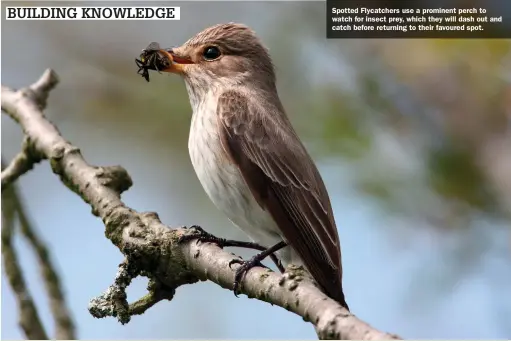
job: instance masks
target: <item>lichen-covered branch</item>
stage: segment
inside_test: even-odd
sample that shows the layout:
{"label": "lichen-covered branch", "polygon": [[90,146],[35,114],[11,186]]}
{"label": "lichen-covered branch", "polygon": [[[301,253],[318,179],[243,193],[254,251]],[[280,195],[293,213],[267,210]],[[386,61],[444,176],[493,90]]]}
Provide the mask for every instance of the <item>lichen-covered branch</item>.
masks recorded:
{"label": "lichen-covered branch", "polygon": [[[171,300],[176,288],[182,285],[194,283],[200,280],[210,280],[227,289],[231,289],[236,268],[227,266],[234,256],[213,244],[192,242],[178,243],[179,237],[191,231],[183,227],[172,229],[162,224],[156,213],[140,213],[126,206],[120,199],[121,194],[133,184],[126,170],[119,166],[107,167],[92,166],[86,162],[79,149],[63,138],[58,129],[44,117],[37,98],[47,98],[43,95],[27,95],[27,91],[15,91],[2,87],[2,109],[19,123],[33,144],[33,148],[43,157],[49,160],[52,169],[67,187],[76,193],[92,207],[92,212],[103,220],[107,237],[126,257],[125,265],[121,265],[114,284],[103,295],[91,302],[89,309],[96,316],[117,316],[122,323],[129,321],[129,315],[142,312],[161,299]],[[397,339],[397,336],[378,331],[356,317],[324,294],[298,269],[289,269],[284,276],[262,268],[252,268],[243,279],[240,293],[286,308],[314,324],[320,337],[324,339]],[[152,284],[149,288],[149,295],[131,305],[127,302],[125,290],[131,279],[139,275],[149,277]],[[57,79],[53,71],[47,71],[32,89],[38,88],[42,91],[48,91]]]}

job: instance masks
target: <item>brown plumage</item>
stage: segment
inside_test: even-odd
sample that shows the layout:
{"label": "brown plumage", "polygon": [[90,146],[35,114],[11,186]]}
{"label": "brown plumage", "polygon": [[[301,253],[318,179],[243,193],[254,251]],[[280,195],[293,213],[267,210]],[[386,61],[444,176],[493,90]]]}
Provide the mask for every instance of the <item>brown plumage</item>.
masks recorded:
{"label": "brown plumage", "polygon": [[348,309],[342,289],[342,271],[340,245],[336,226],[328,194],[317,168],[301,142],[287,117],[276,90],[274,69],[269,54],[251,29],[243,25],[230,23],[217,25],[200,32],[182,46],[171,51],[175,62],[169,71],[181,74],[185,81],[193,110],[189,147],[192,162],[201,183],[214,204],[228,216],[231,221],[250,236],[256,242],[269,247],[283,240],[290,245],[278,253],[284,263],[303,264],[327,294]]}

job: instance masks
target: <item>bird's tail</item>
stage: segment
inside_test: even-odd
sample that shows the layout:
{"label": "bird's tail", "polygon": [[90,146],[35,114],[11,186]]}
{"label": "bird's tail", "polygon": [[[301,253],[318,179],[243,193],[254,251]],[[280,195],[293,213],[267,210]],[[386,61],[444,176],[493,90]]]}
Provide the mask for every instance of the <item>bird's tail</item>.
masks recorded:
{"label": "bird's tail", "polygon": [[340,294],[335,299],[339,304],[349,311],[350,311],[349,307],[345,299],[344,293],[343,292],[341,288]]}
{"label": "bird's tail", "polygon": [[350,311],[348,304],[347,304],[343,290],[342,281],[340,277],[337,283],[333,282],[337,285],[332,285],[328,287],[329,288],[324,287],[324,291],[328,296],[336,301],[342,306],[349,311]]}
{"label": "bird's tail", "polygon": [[338,281],[330,282],[328,287],[324,286],[323,285],[324,291],[328,296],[336,301],[342,306],[349,311],[350,311],[348,304],[347,304],[343,290],[342,282],[342,278],[343,277],[339,276]]}

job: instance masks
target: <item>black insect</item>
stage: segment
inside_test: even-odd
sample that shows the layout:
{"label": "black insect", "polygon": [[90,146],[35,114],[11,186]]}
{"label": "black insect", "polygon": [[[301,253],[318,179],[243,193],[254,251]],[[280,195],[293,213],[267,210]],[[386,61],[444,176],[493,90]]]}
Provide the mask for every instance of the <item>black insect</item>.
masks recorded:
{"label": "black insect", "polygon": [[139,74],[149,82],[149,70],[154,70],[159,71],[166,68],[170,66],[171,61],[169,60],[168,56],[164,54],[161,50],[160,45],[156,42],[151,42],[147,48],[143,49],[140,55],[139,59],[135,59],[136,64],[139,68],[137,72]]}

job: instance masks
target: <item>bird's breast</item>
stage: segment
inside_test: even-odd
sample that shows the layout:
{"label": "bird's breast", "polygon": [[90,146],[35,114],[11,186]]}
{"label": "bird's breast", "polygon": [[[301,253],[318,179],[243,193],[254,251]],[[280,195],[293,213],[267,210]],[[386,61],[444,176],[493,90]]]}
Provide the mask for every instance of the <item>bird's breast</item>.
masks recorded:
{"label": "bird's breast", "polygon": [[224,206],[224,201],[229,201],[243,194],[244,190],[242,188],[241,177],[238,170],[228,157],[222,146],[220,139],[220,134],[216,115],[214,102],[210,102],[212,105],[202,105],[193,114],[189,139],[189,149],[191,161],[198,177],[207,194],[216,205]]}
{"label": "bird's breast", "polygon": [[210,96],[194,108],[188,145],[191,161],[199,180],[205,191],[216,207],[220,210],[236,225],[256,241],[270,245],[280,237],[276,235],[276,226],[270,215],[259,206],[237,167],[228,156],[221,143],[216,110],[217,105],[214,97]]}
{"label": "bird's breast", "polygon": [[232,219],[234,215],[242,215],[248,208],[251,204],[251,194],[237,167],[228,156],[221,143],[216,111],[216,104],[213,98],[209,98],[195,109],[193,114],[189,139],[189,150],[192,164],[199,179],[205,191],[216,206],[223,211]]}

